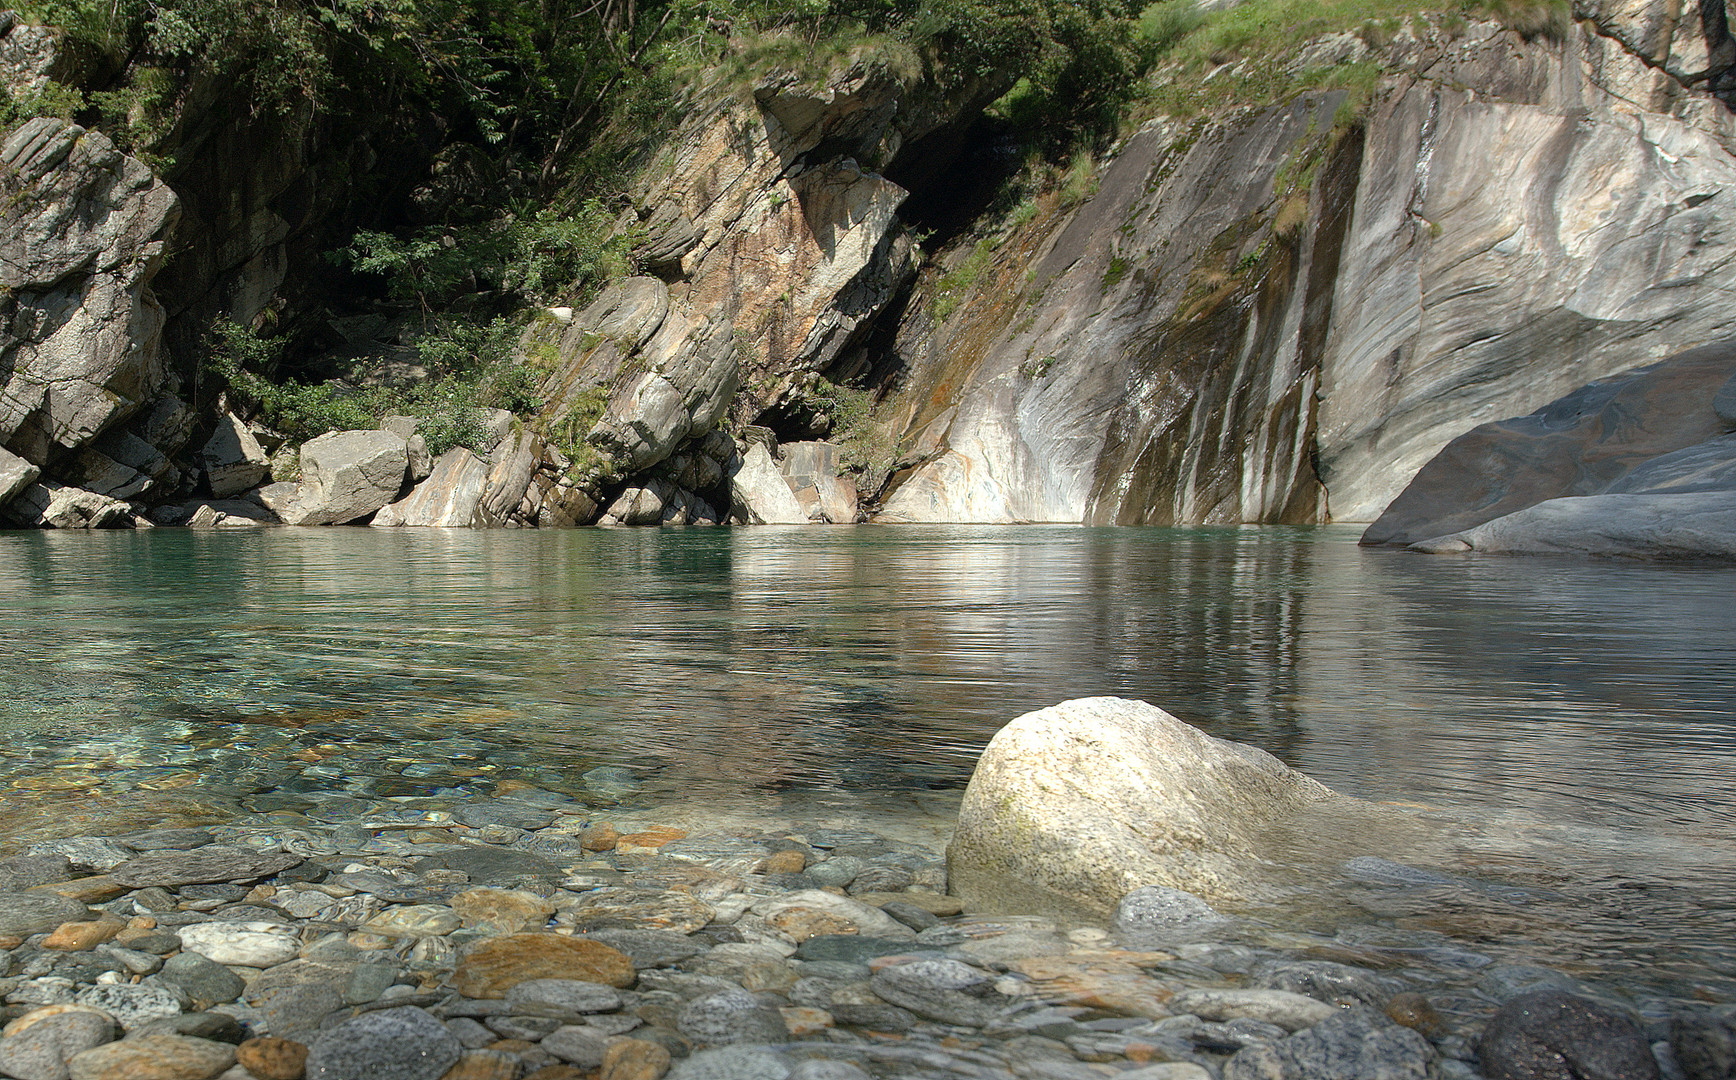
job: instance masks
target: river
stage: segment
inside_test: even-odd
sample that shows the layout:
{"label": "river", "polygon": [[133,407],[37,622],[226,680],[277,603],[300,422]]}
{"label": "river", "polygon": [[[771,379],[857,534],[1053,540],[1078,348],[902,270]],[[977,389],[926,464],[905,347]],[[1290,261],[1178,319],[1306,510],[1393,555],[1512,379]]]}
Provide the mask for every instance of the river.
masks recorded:
{"label": "river", "polygon": [[1485,877],[1551,898],[1513,926],[1482,912],[1468,933],[1479,945],[1665,991],[1736,999],[1736,598],[1736,569],[1425,556],[1356,547],[1353,528],[862,527],[525,531],[315,529],[0,533],[0,735],[6,835],[15,841],[118,824],[305,807],[310,794],[399,799],[482,792],[513,782],[575,791],[579,774],[599,764],[635,769],[652,804],[906,823],[941,838],[978,752],[1003,722],[1070,697],[1112,694],[1145,699],[1217,735],[1253,742],[1328,785],[1365,798],[1422,804],[1463,818],[1472,832],[1522,836],[1502,854],[1484,843],[1475,856]]}

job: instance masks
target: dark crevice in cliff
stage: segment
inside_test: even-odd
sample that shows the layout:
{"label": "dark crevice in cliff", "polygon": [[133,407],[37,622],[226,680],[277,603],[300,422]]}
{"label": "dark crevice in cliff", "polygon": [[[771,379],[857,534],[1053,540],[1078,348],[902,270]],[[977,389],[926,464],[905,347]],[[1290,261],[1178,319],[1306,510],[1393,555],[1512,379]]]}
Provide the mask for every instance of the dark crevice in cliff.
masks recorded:
{"label": "dark crevice in cliff", "polygon": [[1023,165],[1024,147],[1016,132],[996,117],[980,114],[958,124],[933,132],[900,151],[885,173],[886,177],[911,193],[898,212],[901,219],[924,239],[922,247],[933,252],[977,224]]}

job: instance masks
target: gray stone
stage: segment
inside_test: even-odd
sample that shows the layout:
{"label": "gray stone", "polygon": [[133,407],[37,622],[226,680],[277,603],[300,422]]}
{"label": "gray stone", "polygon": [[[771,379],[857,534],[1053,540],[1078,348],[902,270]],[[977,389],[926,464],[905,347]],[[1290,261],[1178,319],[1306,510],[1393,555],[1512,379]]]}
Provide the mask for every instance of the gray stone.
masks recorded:
{"label": "gray stone", "polygon": [[300,448],[301,484],[294,509],[285,519],[289,524],[310,525],[345,523],[369,516],[396,499],[405,482],[408,465],[407,442],[390,431],[335,431],[309,441]]}
{"label": "gray stone", "polygon": [[1168,1006],[1175,1012],[1192,1014],[1208,1020],[1223,1021],[1244,1018],[1276,1025],[1288,1031],[1295,1031],[1317,1024],[1339,1011],[1334,1007],[1308,996],[1281,990],[1243,989],[1192,989],[1176,994]]}
{"label": "gray stone", "polygon": [[22,937],[52,930],[64,922],[86,920],[91,916],[83,903],[49,893],[0,892],[0,935]]}
{"label": "gray stone", "polygon": [[730,480],[732,501],[731,518],[745,524],[807,524],[809,519],[807,511],[798,500],[776,464],[763,446],[756,444],[747,448]]}
{"label": "gray stone", "polygon": [[608,1046],[607,1036],[583,1026],[564,1026],[555,1030],[542,1039],[540,1045],[546,1051],[563,1061],[583,1069],[596,1069],[602,1066]]}
{"label": "gray stone", "polygon": [[1333,1004],[1360,1003],[1380,1010],[1392,996],[1403,989],[1402,982],[1385,979],[1366,969],[1327,961],[1284,961],[1266,961],[1256,965],[1249,974],[1248,985],[1252,988],[1276,989],[1309,996]]}
{"label": "gray stone", "polygon": [[516,1014],[574,1020],[588,1014],[614,1011],[622,1008],[622,998],[618,991],[602,984],[565,979],[531,979],[508,988],[505,999]]}
{"label": "gray stone", "polygon": [[445,1026],[459,1042],[461,1046],[467,1049],[477,1049],[488,1046],[499,1039],[498,1035],[475,1020],[465,1017],[456,1017],[445,1021]]}
{"label": "gray stone", "polygon": [[378,1000],[385,991],[396,982],[399,974],[398,964],[389,962],[372,962],[359,965],[351,976],[343,991],[344,1004],[354,1005],[365,1004]]}
{"label": "gray stone", "polygon": [[1631,1019],[1601,1002],[1551,989],[1526,993],[1507,1001],[1488,1023],[1477,1046],[1481,1069],[1492,1080],[1656,1080],[1660,1073],[1648,1041]]}
{"label": "gray stone", "polygon": [[[1431,459],[1363,536],[1363,544],[1435,544],[1548,501],[1608,494],[1674,493],[1684,477],[1668,473],[1635,483],[1631,474],[1650,461],[1719,438],[1727,428],[1710,406],[1715,391],[1736,375],[1736,342],[1697,348],[1660,362],[1586,384],[1530,414],[1482,425],[1458,437]],[[1722,459],[1736,458],[1736,445]],[[1722,490],[1734,490],[1727,479]]]}
{"label": "gray stone", "polygon": [[398,526],[470,528],[487,524],[480,510],[490,471],[489,463],[467,448],[457,447],[444,452],[433,463],[427,478],[419,482],[409,494],[381,509],[370,524],[378,527]]}
{"label": "gray stone", "polygon": [[805,872],[819,887],[847,887],[866,867],[866,862],[854,856],[845,855],[833,857],[810,865]]}
{"label": "gray stone", "polygon": [[246,987],[243,980],[227,967],[196,952],[183,952],[162,963],[160,980],[178,986],[192,1001],[195,1009],[206,1009],[213,1005],[230,1002],[240,997]]}
{"label": "gray stone", "polygon": [[1413,1030],[1395,1025],[1370,1010],[1361,1008],[1336,1012],[1309,1029],[1280,1042],[1255,1044],[1239,1051],[1224,1067],[1224,1080],[1431,1080],[1437,1055],[1426,1039]]}
{"label": "gray stone", "polygon": [[28,854],[0,859],[0,892],[22,891],[36,885],[65,881],[73,877],[70,860],[60,854]]}
{"label": "gray stone", "polygon": [[[487,1027],[502,1037],[533,1042],[543,1039],[562,1026],[562,1022],[551,1017],[507,1015],[489,1017],[484,1021]],[[601,1064],[601,1054],[599,1050],[596,1063]]]}
{"label": "gray stone", "polygon": [[744,1045],[702,1050],[675,1063],[667,1075],[667,1080],[788,1080],[793,1067],[779,1051],[765,1046]]}
{"label": "gray stone", "polygon": [[805,961],[840,961],[853,964],[863,964],[875,958],[919,951],[919,947],[907,939],[889,939],[857,934],[827,934],[810,938],[797,947],[796,957]]}
{"label": "gray stone", "polygon": [[238,1045],[248,1037],[248,1033],[236,1017],[220,1012],[195,1012],[148,1021],[128,1033],[129,1037],[153,1034],[173,1034]]}
{"label": "gray stone", "polygon": [[59,464],[56,471],[61,480],[77,487],[119,500],[135,499],[155,486],[150,478],[114,460],[93,447],[87,446],[68,459]]}
{"label": "gray stone", "polygon": [[792,442],[782,444],[780,470],[797,501],[807,514],[810,521],[852,525],[857,519],[858,497],[854,482],[842,476],[839,446],[826,442]]}
{"label": "gray stone", "polygon": [[919,932],[941,924],[940,919],[929,911],[912,904],[899,901],[888,901],[880,904],[881,909],[911,929]]}
{"label": "gray stone", "polygon": [[267,855],[248,849],[212,844],[189,851],[160,851],[138,856],[114,868],[110,876],[119,884],[133,888],[219,882],[244,882],[255,881],[300,864],[302,857],[288,853]]}
{"label": "gray stone", "polygon": [[764,1005],[751,994],[739,989],[728,989],[700,997],[688,1003],[678,1015],[677,1025],[681,1033],[700,1045],[719,1046],[741,1043],[778,1043],[788,1041],[789,1033],[780,1013]]}
{"label": "gray stone", "polygon": [[1722,384],[1714,396],[1712,406],[1714,414],[1727,425],[1736,426],[1736,376],[1733,376]]}
{"label": "gray stone", "polygon": [[124,1028],[129,1030],[151,1021],[180,1015],[184,1010],[185,1000],[176,988],[146,983],[137,985],[101,985],[84,988],[75,994],[73,1001],[102,1011],[112,1017]]}
{"label": "gray stone", "polygon": [[[35,117],[19,124],[0,147],[0,172],[5,172],[12,197],[0,211],[0,283],[15,306],[0,333],[0,355],[6,355],[6,385],[0,393],[0,442],[13,455],[39,466],[83,445],[154,398],[166,377],[160,344],[165,312],[150,294],[150,282],[162,265],[164,246],[180,215],[176,195],[141,163],[120,153],[104,135],[61,120]],[[5,467],[0,489],[16,488],[18,466]],[[35,518],[55,499],[51,495],[28,513]],[[55,35],[46,28],[30,29],[51,44]]]}
{"label": "gray stone", "polygon": [[875,973],[869,983],[875,995],[891,1004],[923,1017],[943,1023],[977,1027],[986,1026],[998,1012],[997,1004],[984,995],[993,988],[989,977],[981,971],[954,960],[937,959],[916,961],[885,968]]}
{"label": "gray stone", "polygon": [[269,476],[269,459],[247,426],[232,414],[225,412],[218,420],[216,430],[200,451],[210,492],[217,499],[230,498],[258,485]]}
{"label": "gray stone", "polygon": [[870,1080],[869,1074],[853,1064],[843,1061],[820,1059],[811,1059],[796,1065],[784,1080]]}
{"label": "gray stone", "polygon": [[620,928],[602,928],[590,931],[582,936],[604,943],[626,954],[638,969],[666,967],[704,952],[708,945],[683,934],[667,931]]}
{"label": "gray stone", "polygon": [[20,492],[40,478],[41,471],[38,467],[0,447],[0,505],[4,505]]}
{"label": "gray stone", "polygon": [[366,1013],[322,1031],[310,1041],[306,1070],[307,1080],[437,1080],[459,1059],[464,1049],[447,1028],[421,1008],[408,1006]]}
{"label": "gray stone", "polygon": [[131,508],[125,503],[99,494],[49,480],[42,480],[25,488],[3,508],[3,515],[12,521],[29,527],[66,529],[123,527],[131,521]]}
{"label": "gray stone", "polygon": [[87,872],[101,873],[112,869],[132,857],[131,851],[105,839],[85,837],[33,843],[28,850],[29,855],[54,855],[63,856],[75,867]]}
{"label": "gray stone", "polygon": [[618,800],[638,794],[643,786],[636,772],[630,769],[618,766],[600,766],[587,771],[580,778],[588,793],[610,799]]}
{"label": "gray stone", "polygon": [[981,756],[964,797],[948,856],[950,890],[967,902],[991,908],[1016,900],[1059,896],[1072,903],[1109,911],[1136,887],[1161,885],[1195,894],[1208,902],[1232,901],[1276,885],[1264,876],[1295,854],[1272,846],[1272,831],[1308,820],[1304,833],[1331,836],[1379,835],[1411,823],[1404,815],[1337,794],[1252,746],[1213,738],[1146,703],[1115,698],[1075,700],[1019,717],[997,732]]}
{"label": "gray stone", "polygon": [[219,964],[230,964],[263,968],[277,965],[293,959],[300,953],[300,943],[295,928],[284,924],[260,921],[241,922],[207,922],[180,927],[179,934],[184,949],[198,953]]}
{"label": "gray stone", "polygon": [[66,1061],[76,1054],[111,1041],[117,1036],[116,1025],[112,1019],[98,1012],[74,1011],[36,1019],[21,1032],[0,1038],[0,1073],[23,1080],[67,1080],[69,1074]]}
{"label": "gray stone", "polygon": [[1166,949],[1179,944],[1196,942],[1221,933],[1231,921],[1198,897],[1178,889],[1155,885],[1136,889],[1121,898],[1114,911],[1113,929],[1130,948],[1145,950]]}
{"label": "gray stone", "polygon": [[1669,1045],[1687,1080],[1729,1080],[1736,1075],[1736,1017],[1687,1013],[1671,1017]]}
{"label": "gray stone", "polygon": [[1659,561],[1713,559],[1724,561],[1736,559],[1736,491],[1701,494],[1613,494],[1548,500],[1460,532],[1437,537],[1410,545],[1411,550],[1434,554],[1473,552],[1516,554],[1561,554]]}
{"label": "gray stone", "polygon": [[444,852],[418,864],[421,869],[439,868],[457,870],[466,873],[471,884],[497,886],[510,885],[525,879],[552,881],[560,879],[564,872],[555,862],[529,852],[486,846],[467,846],[460,850]]}
{"label": "gray stone", "polygon": [[550,811],[507,800],[497,800],[488,802],[469,803],[454,809],[454,818],[463,824],[474,827],[490,825],[502,825],[523,830],[533,830],[543,828],[549,824],[553,816]]}
{"label": "gray stone", "polygon": [[208,845],[214,841],[209,830],[199,828],[158,828],[145,830],[116,837],[114,841],[135,851],[188,850]]}

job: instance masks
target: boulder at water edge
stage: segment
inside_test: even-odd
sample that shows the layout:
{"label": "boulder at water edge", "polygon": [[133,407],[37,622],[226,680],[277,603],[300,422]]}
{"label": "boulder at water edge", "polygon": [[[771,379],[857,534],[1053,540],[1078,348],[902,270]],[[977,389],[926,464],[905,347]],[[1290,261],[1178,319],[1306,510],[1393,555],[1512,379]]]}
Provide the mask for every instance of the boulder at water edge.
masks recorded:
{"label": "boulder at water edge", "polygon": [[1213,738],[1145,702],[1104,697],[1069,701],[1016,718],[989,742],[969,783],[948,855],[950,891],[977,905],[992,908],[1048,900],[1105,912],[1137,887],[1161,885],[1232,904],[1266,892],[1276,848],[1275,833],[1309,835],[1371,836],[1381,828],[1382,808],[1338,794],[1253,747]]}
{"label": "boulder at water edge", "polygon": [[345,523],[371,515],[396,499],[404,483],[408,468],[407,441],[392,432],[356,430],[328,433],[303,444],[299,453],[303,479],[294,509],[285,510],[290,524],[312,525]]}

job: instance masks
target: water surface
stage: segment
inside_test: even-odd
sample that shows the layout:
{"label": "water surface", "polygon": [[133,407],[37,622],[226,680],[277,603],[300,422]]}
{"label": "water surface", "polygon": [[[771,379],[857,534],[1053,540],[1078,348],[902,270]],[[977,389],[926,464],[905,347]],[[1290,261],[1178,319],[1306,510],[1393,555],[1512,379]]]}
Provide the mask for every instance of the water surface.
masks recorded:
{"label": "water surface", "polygon": [[[1255,743],[1340,791],[1451,809],[1488,834],[1524,834],[1516,844],[1466,843],[1467,856],[1492,878],[1547,887],[1581,913],[1540,947],[1551,961],[1641,978],[1664,970],[1679,984],[1726,986],[1736,922],[1728,887],[1736,860],[1736,570],[1497,558],[1441,558],[1356,548],[1353,529],[859,528],[501,531],[290,529],[231,532],[0,533],[0,769],[15,839],[124,811],[140,816],[273,808],[328,789],[376,799],[484,792],[517,782],[577,791],[577,775],[601,763],[635,768],[656,800],[945,819],[987,738],[1013,716],[1075,696],[1141,697],[1217,734]],[[1526,934],[1483,929],[1496,944]]]}

